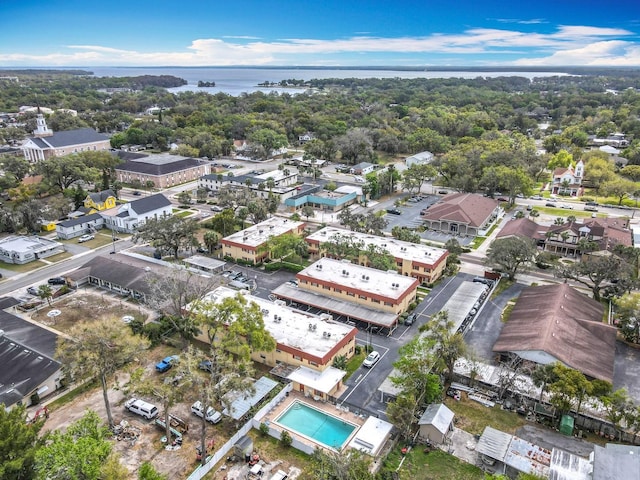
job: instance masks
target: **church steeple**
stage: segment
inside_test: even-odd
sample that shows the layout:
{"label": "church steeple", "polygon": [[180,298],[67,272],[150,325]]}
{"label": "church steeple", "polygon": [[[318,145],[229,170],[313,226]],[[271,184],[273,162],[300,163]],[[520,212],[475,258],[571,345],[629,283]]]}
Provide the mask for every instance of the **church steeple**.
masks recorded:
{"label": "church steeple", "polygon": [[53,135],[53,131],[47,127],[46,121],[43,114],[42,114],[39,106],[38,105],[37,116],[37,128],[33,131],[34,137],[45,137]]}

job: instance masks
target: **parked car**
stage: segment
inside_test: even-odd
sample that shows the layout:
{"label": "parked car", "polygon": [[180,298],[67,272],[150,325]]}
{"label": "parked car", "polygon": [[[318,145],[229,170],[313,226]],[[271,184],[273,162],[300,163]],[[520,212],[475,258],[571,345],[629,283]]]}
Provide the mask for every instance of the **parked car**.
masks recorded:
{"label": "parked car", "polygon": [[417,314],[413,313],[409,315],[408,315],[404,322],[404,325],[409,326],[410,326],[414,323],[417,318]]}
{"label": "parked car", "polygon": [[493,281],[487,278],[479,276],[477,276],[473,278],[473,282],[476,283],[482,283],[486,285],[490,285],[494,282]]}
{"label": "parked car", "polygon": [[540,195],[534,195],[530,197],[532,199],[537,200],[541,200],[544,198]]}
{"label": "parked car", "polygon": [[439,189],[438,194],[445,195],[449,193],[447,190],[440,190]]}
{"label": "parked car", "polygon": [[556,205],[553,203],[548,202],[544,205],[547,207],[556,208]]}
{"label": "parked car", "polygon": [[134,191],[132,194],[135,196],[140,196],[141,194],[142,193],[138,191]]}
{"label": "parked car", "polygon": [[39,292],[37,288],[33,286],[29,287],[28,286],[27,291],[28,293],[34,296],[39,296]]}
{"label": "parked car", "polygon": [[94,239],[95,237],[94,235],[90,234],[86,234],[81,236],[80,236],[78,240],[78,243],[83,243]]}
{"label": "parked car", "polygon": [[211,210],[215,212],[221,212],[225,209],[224,208],[217,205],[213,205],[212,207],[211,205]]}
{"label": "parked car", "polygon": [[566,209],[573,209],[574,207],[572,205],[568,204],[560,204],[561,208]]}
{"label": "parked car", "polygon": [[150,420],[158,416],[159,412],[156,406],[142,400],[134,398],[132,398],[125,402],[124,407],[129,411]]}
{"label": "parked car", "polygon": [[365,359],[363,362],[363,367],[370,368],[371,368],[379,361],[380,357],[380,353],[376,351],[372,351]]}
{"label": "parked car", "polygon": [[49,278],[47,282],[51,285],[64,285],[66,284],[66,280],[62,277],[51,277],[53,278]]}
{"label": "parked car", "polygon": [[180,358],[176,355],[166,357],[156,364],[155,368],[159,373],[163,373],[171,369],[174,365],[178,363],[179,359]]}
{"label": "parked car", "polygon": [[387,213],[397,215],[401,215],[402,212],[399,209],[395,208],[387,208],[386,211]]}
{"label": "parked car", "polygon": [[191,407],[191,412],[197,416],[202,418],[204,414],[205,420],[213,424],[220,422],[222,419],[222,414],[211,407],[207,407],[205,416],[204,409],[200,401],[196,401]]}

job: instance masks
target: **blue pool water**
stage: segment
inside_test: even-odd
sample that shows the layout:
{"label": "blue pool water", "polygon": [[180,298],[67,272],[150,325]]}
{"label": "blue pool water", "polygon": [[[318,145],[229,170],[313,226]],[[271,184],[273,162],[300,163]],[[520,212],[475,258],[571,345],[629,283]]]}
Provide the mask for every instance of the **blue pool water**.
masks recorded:
{"label": "blue pool water", "polygon": [[355,425],[347,423],[336,417],[327,414],[303,403],[296,401],[283,413],[276,420],[276,422],[295,432],[307,437],[330,448],[340,450],[353,431],[357,428]]}

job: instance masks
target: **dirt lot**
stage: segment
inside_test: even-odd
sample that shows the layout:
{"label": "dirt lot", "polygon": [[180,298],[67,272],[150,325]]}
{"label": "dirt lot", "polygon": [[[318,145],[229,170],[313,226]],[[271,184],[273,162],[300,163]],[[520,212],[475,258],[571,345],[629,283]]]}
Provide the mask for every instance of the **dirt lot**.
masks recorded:
{"label": "dirt lot", "polygon": [[[51,306],[46,306],[35,312],[31,313],[31,319],[61,332],[66,332],[72,326],[79,322],[101,317],[120,318],[130,316],[145,321],[153,317],[153,313],[145,308],[125,301],[121,298],[108,293],[90,289],[81,289],[55,301]],[[47,316],[53,309],[61,312],[56,316]]]}

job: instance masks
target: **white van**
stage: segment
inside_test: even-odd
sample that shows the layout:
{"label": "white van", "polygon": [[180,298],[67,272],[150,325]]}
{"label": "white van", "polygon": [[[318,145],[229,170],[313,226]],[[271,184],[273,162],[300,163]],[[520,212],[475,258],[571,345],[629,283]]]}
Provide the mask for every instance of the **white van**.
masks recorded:
{"label": "white van", "polygon": [[156,406],[147,402],[134,398],[127,400],[124,405],[127,410],[131,412],[139,415],[149,420],[150,420],[158,416],[159,412]]}

